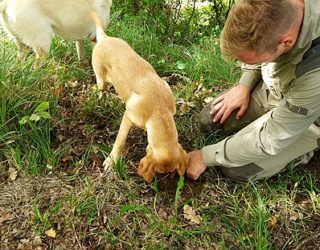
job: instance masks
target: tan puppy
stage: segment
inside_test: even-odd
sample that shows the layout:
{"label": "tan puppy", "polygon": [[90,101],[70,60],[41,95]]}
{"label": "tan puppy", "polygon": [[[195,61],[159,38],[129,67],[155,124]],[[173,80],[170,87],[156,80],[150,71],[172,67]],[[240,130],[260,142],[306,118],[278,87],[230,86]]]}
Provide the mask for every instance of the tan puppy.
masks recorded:
{"label": "tan puppy", "polygon": [[79,61],[85,60],[84,48],[84,44],[83,40],[87,38],[95,39],[95,25],[88,15],[89,10],[96,11],[102,19],[105,26],[109,23],[110,9],[113,0],[24,0],[4,0],[0,2],[0,19],[4,28],[17,42],[20,56],[22,50],[30,45],[36,53],[37,59],[45,57],[49,53],[51,41],[54,34],[59,36],[67,40],[76,40],[78,56]]}
{"label": "tan puppy", "polygon": [[112,84],[119,95],[126,105],[126,108],[114,146],[109,156],[104,163],[105,169],[108,169],[118,157],[125,144],[128,133],[132,126],[136,126],[146,130],[148,135],[147,155],[139,162],[138,174],[144,178],[147,182],[151,182],[156,173],[171,173],[177,171],[180,175],[184,175],[186,166],[188,159],[187,154],[178,142],[178,136],[173,116],[176,110],[174,97],[167,83],[159,77],[151,65],[141,57],[124,41],[120,39],[106,36],[103,29],[103,24],[98,16],[94,13],[90,13],[97,26],[97,43],[93,50],[92,62],[99,89],[106,89],[108,83]]}

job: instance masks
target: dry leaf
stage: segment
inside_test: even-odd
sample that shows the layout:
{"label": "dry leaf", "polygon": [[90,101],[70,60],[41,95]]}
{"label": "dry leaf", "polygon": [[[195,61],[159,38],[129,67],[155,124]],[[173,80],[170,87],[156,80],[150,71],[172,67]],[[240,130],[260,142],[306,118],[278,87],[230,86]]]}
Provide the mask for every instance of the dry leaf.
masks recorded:
{"label": "dry leaf", "polygon": [[60,86],[56,88],[55,87],[54,94],[56,97],[59,97],[63,91],[63,88]]}
{"label": "dry leaf", "polygon": [[209,96],[205,98],[204,101],[206,104],[207,104],[215,99],[213,98],[215,97]]}
{"label": "dry leaf", "polygon": [[17,177],[17,172],[14,168],[10,167],[8,171],[9,175],[9,179],[12,181],[14,181]]}
{"label": "dry leaf", "polygon": [[180,114],[185,114],[189,112],[190,111],[190,107],[189,106],[187,103],[185,103],[181,105],[180,108]]}
{"label": "dry leaf", "polygon": [[49,237],[54,238],[56,237],[56,233],[54,229],[52,228],[48,230],[44,233]]}
{"label": "dry leaf", "polygon": [[167,220],[168,215],[166,211],[164,209],[160,208],[158,212],[158,214],[160,218],[165,220],[166,218]]}
{"label": "dry leaf", "polygon": [[74,88],[80,85],[78,81],[68,81],[67,84],[72,87]]}
{"label": "dry leaf", "polygon": [[61,134],[59,134],[56,136],[59,141],[62,142],[64,140],[64,136]]}
{"label": "dry leaf", "polygon": [[182,115],[188,113],[190,111],[191,107],[194,107],[195,105],[194,103],[190,102],[186,102],[183,98],[179,98],[176,102],[176,104],[180,106],[179,109],[179,114]]}
{"label": "dry leaf", "polygon": [[290,216],[289,220],[292,221],[294,221],[303,219],[303,214],[299,213],[300,212],[295,212]]}
{"label": "dry leaf", "polygon": [[273,227],[277,224],[278,220],[276,216],[272,216],[270,220],[269,221],[269,226]]}
{"label": "dry leaf", "polygon": [[19,244],[18,245],[17,249],[20,250],[32,250],[32,245],[29,239],[21,239]]}
{"label": "dry leaf", "polygon": [[33,246],[36,247],[40,246],[42,244],[42,240],[41,240],[40,236],[35,236],[33,240]]}
{"label": "dry leaf", "polygon": [[12,214],[8,213],[1,215],[0,218],[0,224],[2,224],[4,222],[8,221],[13,220],[14,216]]}
{"label": "dry leaf", "polygon": [[189,220],[190,220],[191,223],[199,225],[200,224],[202,220],[201,216],[197,215],[196,214],[195,210],[190,206],[188,205],[184,205],[183,209],[184,211],[184,217]]}

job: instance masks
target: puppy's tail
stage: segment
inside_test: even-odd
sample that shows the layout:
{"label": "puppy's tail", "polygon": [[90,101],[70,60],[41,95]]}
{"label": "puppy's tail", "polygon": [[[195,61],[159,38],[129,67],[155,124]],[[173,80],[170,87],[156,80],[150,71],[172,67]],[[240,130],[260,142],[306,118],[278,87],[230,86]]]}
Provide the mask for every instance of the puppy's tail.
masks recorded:
{"label": "puppy's tail", "polygon": [[0,1],[0,13],[3,13],[5,10],[7,6],[7,5],[6,1]]}
{"label": "puppy's tail", "polygon": [[97,43],[107,36],[105,33],[104,28],[105,30],[105,25],[103,23],[101,19],[97,13],[93,11],[89,11],[89,15],[93,20],[96,26],[96,37]]}

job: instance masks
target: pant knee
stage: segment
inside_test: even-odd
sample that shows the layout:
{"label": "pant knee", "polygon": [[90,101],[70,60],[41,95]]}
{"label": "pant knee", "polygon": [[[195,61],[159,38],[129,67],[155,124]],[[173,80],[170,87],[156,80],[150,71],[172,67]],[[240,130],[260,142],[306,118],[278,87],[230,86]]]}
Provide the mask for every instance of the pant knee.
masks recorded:
{"label": "pant knee", "polygon": [[223,131],[223,125],[218,122],[219,123],[213,123],[213,116],[209,113],[211,112],[211,108],[212,102],[210,102],[203,108],[199,115],[199,123],[200,129],[203,133],[204,132]]}
{"label": "pant knee", "polygon": [[257,180],[263,178],[263,172],[265,172],[265,170],[261,167],[253,163],[251,163],[244,166],[236,167],[225,167],[221,166],[220,169],[225,176],[234,180],[244,182]]}

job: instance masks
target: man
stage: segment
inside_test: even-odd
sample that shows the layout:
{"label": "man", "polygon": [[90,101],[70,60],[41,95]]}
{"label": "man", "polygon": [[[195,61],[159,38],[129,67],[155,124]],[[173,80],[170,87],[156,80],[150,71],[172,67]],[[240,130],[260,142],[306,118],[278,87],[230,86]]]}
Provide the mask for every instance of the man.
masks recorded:
{"label": "man", "polygon": [[239,0],[231,9],[221,36],[221,48],[223,56],[230,61],[238,59],[243,62],[243,74],[238,85],[218,97],[201,112],[200,117],[201,127],[214,129],[218,123],[222,125],[223,131],[229,134],[239,131],[217,143],[189,153],[190,159],[186,174],[193,179],[197,179],[205,170],[207,166],[219,166],[226,176],[239,181],[256,180],[272,176],[291,164],[296,165],[307,162],[313,156],[313,152],[320,148],[320,0]]}

